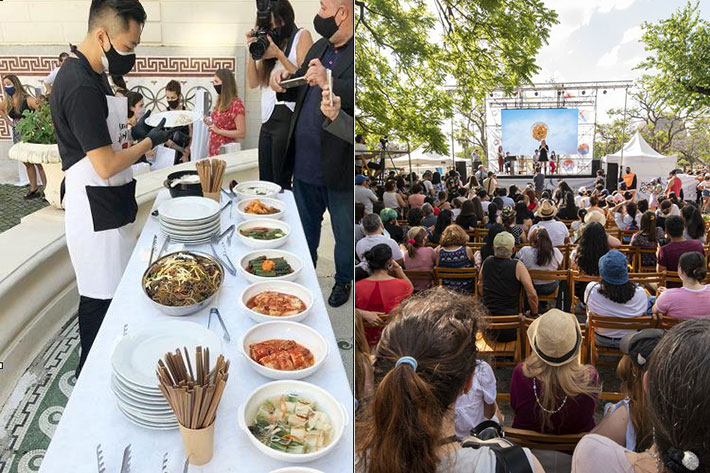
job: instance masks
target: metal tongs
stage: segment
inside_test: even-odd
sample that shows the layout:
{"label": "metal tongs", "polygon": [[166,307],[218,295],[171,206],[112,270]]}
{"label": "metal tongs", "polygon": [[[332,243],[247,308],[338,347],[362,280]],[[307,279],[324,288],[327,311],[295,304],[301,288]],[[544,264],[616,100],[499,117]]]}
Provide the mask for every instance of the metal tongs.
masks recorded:
{"label": "metal tongs", "polygon": [[235,228],[234,224],[223,233],[219,236],[213,236],[209,243],[212,250],[214,256],[217,260],[231,275],[236,276],[236,268],[230,259],[226,251],[223,252],[224,259],[218,255],[215,245],[219,243],[222,238],[226,235],[229,234],[228,240],[231,240],[231,234],[233,234]]}

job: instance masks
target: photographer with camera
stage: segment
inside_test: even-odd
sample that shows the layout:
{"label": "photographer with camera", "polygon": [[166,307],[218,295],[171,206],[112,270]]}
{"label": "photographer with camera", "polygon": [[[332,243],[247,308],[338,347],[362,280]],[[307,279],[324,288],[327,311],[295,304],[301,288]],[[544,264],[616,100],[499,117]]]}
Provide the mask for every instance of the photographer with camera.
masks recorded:
{"label": "photographer with camera", "polygon": [[280,173],[286,151],[290,122],[296,103],[277,100],[276,93],[269,85],[269,80],[273,71],[297,72],[313,42],[310,32],[295,25],[295,13],[289,0],[256,0],[257,8],[257,16],[256,27],[246,34],[249,51],[247,67],[247,84],[252,89],[261,88],[261,128],[258,147],[259,155],[259,179],[274,182],[284,187],[290,187],[290,176],[281,177]]}
{"label": "photographer with camera", "polygon": [[320,9],[314,20],[315,31],[324,36],[311,47],[300,69],[293,74],[296,84],[281,84],[292,75],[286,70],[274,72],[271,77],[271,85],[280,100],[295,101],[296,105],[290,127],[287,151],[281,171],[283,179],[293,174],[293,192],[313,262],[316,263],[324,212],[328,209],[335,240],[336,282],[328,301],[331,306],[337,307],[346,303],[349,297],[353,275],[353,239],[354,204],[351,178],[354,172],[354,145],[323,129],[324,117],[320,109],[323,89],[332,81],[331,92],[341,99],[341,111],[354,116],[354,25],[354,0],[321,0]]}

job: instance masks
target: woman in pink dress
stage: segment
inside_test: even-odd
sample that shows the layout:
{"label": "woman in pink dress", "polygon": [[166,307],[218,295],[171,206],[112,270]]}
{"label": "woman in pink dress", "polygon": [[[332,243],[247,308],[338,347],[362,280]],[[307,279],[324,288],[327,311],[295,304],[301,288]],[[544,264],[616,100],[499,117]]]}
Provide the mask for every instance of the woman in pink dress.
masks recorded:
{"label": "woman in pink dress", "polygon": [[223,145],[243,139],[246,135],[246,128],[245,109],[242,101],[237,95],[237,88],[234,74],[226,69],[218,69],[212,81],[218,96],[217,101],[211,115],[211,123],[208,123],[209,135],[209,156],[219,155],[219,148]]}

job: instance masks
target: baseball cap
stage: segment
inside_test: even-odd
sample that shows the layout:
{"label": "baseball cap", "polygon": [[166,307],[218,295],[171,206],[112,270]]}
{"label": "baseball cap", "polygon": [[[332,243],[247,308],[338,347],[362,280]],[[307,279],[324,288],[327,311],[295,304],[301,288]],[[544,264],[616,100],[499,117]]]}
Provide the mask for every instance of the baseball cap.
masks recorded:
{"label": "baseball cap", "polygon": [[665,333],[663,329],[649,329],[651,328],[629,333],[623,337],[620,343],[620,351],[629,356],[630,360],[639,368],[645,371],[652,352]]}
{"label": "baseball cap", "polygon": [[515,238],[511,233],[507,232],[500,232],[495,236],[493,243],[493,248],[503,248],[511,250],[515,247]]}
{"label": "baseball cap", "polygon": [[360,185],[365,182],[368,181],[369,181],[369,177],[359,174],[355,176],[355,185]]}
{"label": "baseball cap", "polygon": [[624,284],[629,281],[628,270],[628,262],[626,256],[618,250],[611,250],[599,260],[599,268],[600,274],[603,280],[611,284],[619,285]]}

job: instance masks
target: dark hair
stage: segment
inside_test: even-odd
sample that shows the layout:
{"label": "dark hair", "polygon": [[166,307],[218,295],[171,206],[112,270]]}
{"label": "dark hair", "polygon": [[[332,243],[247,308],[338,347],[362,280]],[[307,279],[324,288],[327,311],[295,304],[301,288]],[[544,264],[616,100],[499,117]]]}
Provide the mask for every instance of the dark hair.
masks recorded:
{"label": "dark hair", "polygon": [[515,196],[518,189],[518,187],[514,184],[509,187],[508,194],[511,198]]}
{"label": "dark hair", "polygon": [[452,220],[453,214],[450,210],[444,209],[438,214],[433,234],[440,236],[447,227],[452,224]]}
{"label": "dark hair", "polygon": [[599,288],[598,290],[599,294],[614,302],[621,304],[624,304],[629,301],[634,297],[636,290],[636,284],[630,281],[620,285],[612,284],[602,279],[599,283]]}
{"label": "dark hair", "polygon": [[579,208],[581,209],[578,209],[577,214],[578,219],[583,220],[588,212],[587,211],[587,210],[583,208]]}
{"label": "dark hair", "polygon": [[421,193],[422,189],[422,186],[418,183],[414,183],[411,189],[411,194],[417,194]]}
{"label": "dark hair", "polygon": [[481,199],[477,196],[475,197],[474,197],[470,200],[473,206],[474,212],[473,212],[479,222],[483,220],[484,214],[481,202]]}
{"label": "dark hair", "polygon": [[549,190],[543,190],[541,194],[541,199],[544,200],[551,200],[551,194]]}
{"label": "dark hair", "polygon": [[516,212],[516,224],[522,224],[526,218],[529,218],[528,209],[523,200],[515,204],[514,208]]}
{"label": "dark hair", "polygon": [[576,255],[576,262],[581,271],[588,275],[599,275],[599,259],[609,251],[608,237],[604,228],[599,222],[591,222],[586,224],[580,237]]}
{"label": "dark hair", "polygon": [[639,233],[645,235],[650,242],[655,243],[657,242],[657,233],[656,216],[654,212],[650,211],[646,211],[642,215],[640,224]]}
{"label": "dark hair", "polygon": [[175,80],[171,80],[167,83],[166,88],[166,92],[168,91],[175,92],[179,98],[181,95],[181,86],[179,82]]}
{"label": "dark hair", "polygon": [[139,92],[131,91],[127,91],[128,113],[128,119],[134,116],[134,111],[130,109],[134,107],[139,103],[144,97]]}
{"label": "dark hair", "polygon": [[385,182],[385,192],[390,192],[394,190],[395,189],[397,184],[395,180],[389,179]]}
{"label": "dark hair", "polygon": [[110,74],[110,76],[113,82],[119,89],[126,90],[126,92],[128,88],[127,85],[123,76],[114,74]]}
{"label": "dark hair", "polygon": [[59,54],[58,59],[60,62],[64,60],[67,56],[68,58],[68,53],[64,52],[63,52]]}
{"label": "dark hair", "polygon": [[355,223],[358,224],[360,223],[362,219],[365,215],[365,206],[364,204],[360,202],[356,202],[355,205]]}
{"label": "dark hair", "polygon": [[706,472],[710,470],[710,429],[706,428],[710,420],[710,359],[707,355],[707,347],[710,343],[710,319],[697,319],[683,322],[672,329],[662,338],[654,350],[649,365],[646,377],[647,395],[647,408],[655,438],[654,443],[658,454],[669,471],[688,473],[690,470],[682,466],[681,462],[685,451],[692,451],[701,463],[696,472]]}
{"label": "dark hair", "polygon": [[437,171],[433,173],[431,181],[433,185],[436,185],[441,183],[441,174]]}
{"label": "dark hair", "polygon": [[554,249],[548,232],[544,227],[538,226],[530,239],[531,246],[535,247],[537,251],[536,261],[536,265],[543,267],[551,261],[554,255]]}
{"label": "dark hair", "polygon": [[493,243],[495,236],[502,232],[506,231],[504,227],[500,224],[495,224],[489,229],[487,234],[485,238],[485,244],[481,248],[480,252],[481,256],[481,261],[485,261],[486,258],[494,254]]}
{"label": "dark hair", "polygon": [[423,218],[423,213],[422,209],[418,208],[413,208],[409,210],[407,217],[408,226],[412,227],[421,225],[421,222]]}
{"label": "dark hair", "polygon": [[642,199],[637,202],[638,211],[642,213],[645,213],[649,208],[649,203],[647,199]]}
{"label": "dark hair", "polygon": [[371,249],[363,254],[364,259],[366,260],[371,271],[387,269],[388,262],[392,259],[392,249],[386,244],[382,243],[372,247]]}
{"label": "dark hair", "polygon": [[[271,12],[276,26],[280,31],[280,36],[276,42],[277,46],[283,51],[285,51],[291,36],[296,28],[295,21],[295,14],[292,6],[289,0],[277,0],[271,2]],[[261,59],[261,68],[257,68],[261,85],[268,86],[272,71],[278,62],[277,58]],[[296,48],[295,43],[291,48]]]}
{"label": "dark hair", "polygon": [[[441,287],[437,287],[408,298],[401,305],[392,321],[386,328],[377,347],[374,368],[374,381],[376,392],[365,406],[361,419],[357,424],[356,457],[356,470],[366,472],[409,473],[436,472],[440,461],[440,447],[445,434],[442,430],[443,419],[453,405],[476,368],[477,349],[475,343],[479,327],[478,318],[485,310],[471,298]],[[405,363],[396,364],[404,356],[413,357],[417,362],[417,370]]]}
{"label": "dark hair", "polygon": [[574,213],[576,214],[577,208],[574,195],[572,192],[567,192],[565,195],[565,207],[569,209],[574,209]]}
{"label": "dark hair", "polygon": [[503,187],[497,190],[497,194],[502,197],[505,196],[507,196],[507,189]]}
{"label": "dark hair", "polygon": [[637,206],[635,202],[631,201],[628,201],[625,206],[627,214],[628,215],[634,219],[633,223],[631,224],[635,224],[635,219],[637,212]]}
{"label": "dark hair", "polygon": [[121,32],[125,32],[129,27],[130,19],[136,22],[140,25],[145,25],[147,18],[146,13],[139,0],[92,0],[89,13],[88,28],[91,30],[99,26],[99,23],[106,18],[109,14],[116,17],[119,21]]}
{"label": "dark hair", "polygon": [[446,200],[447,195],[446,191],[439,191],[437,195],[437,197],[439,201],[443,201]]}
{"label": "dark hair", "polygon": [[599,202],[599,200],[598,196],[594,195],[593,195],[589,197],[590,207],[593,206],[598,206]]}
{"label": "dark hair", "polygon": [[686,275],[700,282],[704,281],[707,275],[708,270],[705,258],[700,252],[687,252],[681,256],[678,263],[678,267],[681,268]]}
{"label": "dark hair", "polygon": [[495,202],[494,204],[493,202],[488,205],[487,211],[489,219],[489,223],[494,224],[495,224],[497,220],[497,215],[498,207]]}
{"label": "dark hair", "polygon": [[477,191],[477,196],[482,200],[489,194],[483,189],[481,189]]}
{"label": "dark hair", "polygon": [[362,134],[357,134],[355,138],[355,142],[358,143],[364,143],[364,139]]}
{"label": "dark hair", "polygon": [[683,218],[679,216],[674,215],[666,218],[665,223],[665,229],[669,236],[677,238],[683,236],[684,226],[684,222]]}
{"label": "dark hair", "polygon": [[700,211],[694,205],[687,205],[682,210],[682,214],[688,236],[692,239],[698,239],[702,238],[705,232],[705,223]]}

